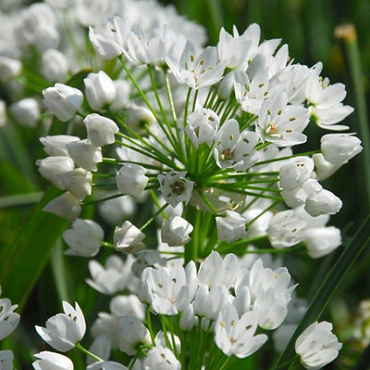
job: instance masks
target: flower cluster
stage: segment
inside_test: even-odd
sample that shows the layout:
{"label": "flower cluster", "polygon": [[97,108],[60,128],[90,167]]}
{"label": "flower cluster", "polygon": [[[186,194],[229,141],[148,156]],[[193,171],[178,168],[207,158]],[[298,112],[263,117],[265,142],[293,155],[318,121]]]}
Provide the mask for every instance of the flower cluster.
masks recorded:
{"label": "flower cluster", "polygon": [[[130,356],[130,369],[219,369],[231,358],[246,358],[261,349],[268,338],[264,331],[281,329],[288,312],[294,285],[283,261],[271,258],[270,254],[303,252],[313,259],[323,257],[341,245],[340,229],[328,225],[330,216],[340,211],[343,202],[321,183],[362,150],[361,141],[352,133],[340,133],[349,127],[340,123],[354,110],[343,103],[347,91],[342,83],[331,84],[323,75],[321,62],[311,67],[294,63],[285,44],[279,39],[262,41],[260,27],[253,23],[242,34],[234,27],[232,34],[221,28],[217,46],[205,46],[206,36],[203,28],[179,16],[173,8],[161,6],[154,1],[47,1],[30,6],[1,29],[0,69],[14,101],[8,108],[0,101],[0,125],[7,112],[20,124],[35,127],[40,121],[49,130],[40,139],[47,157],[36,162],[41,175],[63,192],[44,207],[45,211],[69,220],[72,226],[63,233],[67,255],[93,257],[104,247],[127,255],[125,261],[116,255],[108,256],[104,267],[97,261],[89,261],[91,276],[87,283],[102,294],[111,295],[110,313],[102,312],[91,328],[94,339],[89,352],[80,343],[87,329],[80,306],[63,303],[64,313],[50,318],[44,327],[36,327],[40,336],[57,351],[64,352],[76,347],[89,355],[88,369],[127,369],[124,365],[110,360],[111,351],[118,349]],[[341,346],[327,323],[314,323],[296,341],[296,351],[305,368],[318,368],[335,359]],[[73,369],[73,363],[63,355],[45,351],[39,353],[33,365],[36,369]],[[321,143],[310,152],[301,152],[300,145],[308,141],[308,126],[321,131]],[[100,221],[83,219],[85,208],[97,202]],[[35,94],[18,100],[14,84],[17,80]],[[142,218],[128,217],[134,204],[141,210]],[[151,315],[159,315],[160,329],[152,328]],[[253,254],[264,254],[263,260],[254,258]]]}

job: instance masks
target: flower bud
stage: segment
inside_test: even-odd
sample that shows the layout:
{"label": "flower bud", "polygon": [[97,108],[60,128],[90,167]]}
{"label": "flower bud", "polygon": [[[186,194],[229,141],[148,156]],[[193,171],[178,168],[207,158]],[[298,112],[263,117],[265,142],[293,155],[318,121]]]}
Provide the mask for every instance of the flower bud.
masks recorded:
{"label": "flower bud", "polygon": [[331,163],[326,160],[325,159],[322,153],[317,153],[312,156],[313,159],[315,164],[315,171],[317,180],[322,181],[328,178],[338,170],[341,166],[341,164],[337,165]]}
{"label": "flower bud", "polygon": [[92,187],[92,173],[82,168],[78,168],[73,170],[59,174],[56,176],[60,181],[64,188],[70,192],[74,196],[80,200],[83,200],[86,196],[91,195]]}
{"label": "flower bud", "polygon": [[80,201],[70,193],[66,192],[49,202],[42,210],[46,212],[52,213],[58,216],[66,219],[70,221],[70,222],[74,222],[78,217],[81,211]]}
{"label": "flower bud", "polygon": [[88,139],[94,146],[99,147],[104,145],[111,144],[115,142],[115,134],[119,132],[118,127],[114,121],[98,114],[94,113],[89,115],[84,119],[84,123],[86,127]]}
{"label": "flower bud", "polygon": [[138,197],[144,190],[148,182],[148,177],[144,174],[148,171],[143,167],[137,164],[125,163],[116,174],[116,181],[118,190],[123,194],[127,194]]}
{"label": "flower bud", "polygon": [[280,180],[280,186],[285,189],[292,190],[296,188],[301,185],[310,178],[314,168],[313,160],[308,157],[298,157],[291,162],[285,164],[281,166],[279,174]]}
{"label": "flower bud", "polygon": [[104,109],[112,104],[116,96],[116,90],[114,84],[112,80],[103,70],[98,73],[90,73],[84,80],[85,87],[86,97],[91,108],[98,111]]}
{"label": "flower bud", "polygon": [[188,236],[193,230],[193,226],[187,221],[181,217],[177,216],[173,216],[168,220],[164,219],[162,224],[161,235],[162,242],[166,243],[170,246],[177,246],[184,245],[192,239]]}
{"label": "flower bud", "polygon": [[18,123],[27,127],[36,127],[37,122],[40,118],[40,110],[38,102],[32,98],[25,98],[13,104],[9,107],[9,111]]}
{"label": "flower bud", "polygon": [[355,136],[348,134],[329,134],[321,137],[321,147],[322,153],[325,159],[329,162],[336,165],[341,165],[346,163],[357,154],[362,151],[361,140]]}
{"label": "flower bud", "polygon": [[116,226],[114,233],[114,239],[115,249],[122,252],[127,253],[134,253],[142,249],[145,246],[142,242],[145,236],[140,230],[129,221],[125,221],[120,228]]}
{"label": "flower bud", "polygon": [[67,121],[74,117],[76,113],[80,108],[82,104],[83,100],[83,96],[80,90],[60,83],[56,83],[54,87],[50,87],[42,91],[44,97],[43,102],[51,112],[53,114],[61,121]]}
{"label": "flower bud", "polygon": [[63,53],[55,49],[50,49],[45,51],[42,57],[41,73],[48,81],[53,82],[62,81],[65,77],[67,73],[69,68],[69,64],[68,60]]}
{"label": "flower bud", "polygon": [[194,309],[192,304],[189,304],[187,308],[184,311],[180,319],[179,326],[180,330],[185,331],[191,331],[198,322],[198,318],[196,317],[194,313]]}
{"label": "flower bud", "polygon": [[68,149],[67,151],[66,144],[73,141],[78,141],[81,139],[80,138],[76,136],[66,135],[56,135],[52,136],[40,137],[40,141],[44,146],[44,151],[50,156],[69,156]]}
{"label": "flower bud", "polygon": [[22,63],[20,61],[2,56],[0,56],[0,80],[5,83],[9,82],[11,80],[17,77],[21,74],[22,67]]}
{"label": "flower bud", "polygon": [[91,257],[96,255],[99,251],[104,235],[103,229],[95,222],[91,220],[77,219],[72,225],[72,229],[67,229],[63,234],[63,239],[70,249],[64,252],[67,255],[74,255],[87,257]]}
{"label": "flower bud", "polygon": [[226,211],[226,217],[216,217],[217,232],[218,238],[223,241],[231,242],[238,239],[245,237],[246,233],[245,225],[247,221],[245,217],[236,212],[232,211]]}
{"label": "flower bud", "polygon": [[342,205],[342,201],[330,191],[323,189],[322,191],[316,192],[312,194],[308,197],[305,205],[305,209],[310,215],[314,217],[318,216],[322,214],[336,214],[341,209]]}
{"label": "flower bud", "polygon": [[332,226],[326,227],[312,228],[308,229],[304,234],[304,242],[306,243],[308,255],[312,258],[319,258],[324,256],[330,253],[334,250],[341,245],[341,235],[340,230]]}
{"label": "flower bud", "polygon": [[97,163],[102,162],[102,157],[101,148],[98,148],[91,144],[86,140],[82,140],[74,142],[74,141],[67,144],[66,145],[69,154],[76,164],[85,169],[89,171],[97,171]]}

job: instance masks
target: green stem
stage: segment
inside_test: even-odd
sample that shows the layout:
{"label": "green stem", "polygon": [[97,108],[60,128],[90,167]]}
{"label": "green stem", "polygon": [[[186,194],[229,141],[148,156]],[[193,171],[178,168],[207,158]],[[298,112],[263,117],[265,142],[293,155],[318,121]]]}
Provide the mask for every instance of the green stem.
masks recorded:
{"label": "green stem", "polygon": [[102,359],[89,351],[82,346],[78,341],[75,346],[78,349],[85,354],[100,362],[104,360]]}
{"label": "green stem", "polygon": [[160,214],[166,209],[169,204],[167,203],[165,203],[161,208],[157,210],[151,218],[141,227],[140,226],[140,231],[142,231],[154,221],[159,214]]}
{"label": "green stem", "polygon": [[311,151],[303,153],[298,153],[291,156],[281,157],[267,160],[259,162],[258,162],[253,166],[258,166],[267,164],[272,163],[278,161],[286,160],[297,157],[302,156],[312,156],[310,155],[321,153],[321,150],[314,150],[316,151]]}

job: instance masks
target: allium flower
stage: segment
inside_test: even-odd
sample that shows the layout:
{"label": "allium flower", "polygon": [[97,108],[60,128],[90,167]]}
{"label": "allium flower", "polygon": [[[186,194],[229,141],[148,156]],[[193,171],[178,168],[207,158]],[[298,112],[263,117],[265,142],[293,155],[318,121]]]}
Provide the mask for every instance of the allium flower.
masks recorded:
{"label": "allium flower", "polygon": [[137,197],[141,195],[145,188],[148,182],[149,178],[144,174],[148,171],[143,167],[137,164],[125,163],[116,174],[116,181],[118,190],[122,193],[132,195]]}
{"label": "allium flower", "polygon": [[66,144],[73,141],[78,141],[81,139],[80,138],[76,136],[66,135],[56,135],[52,136],[40,137],[40,141],[44,146],[44,151],[50,156],[69,156]]}
{"label": "allium flower", "polygon": [[114,239],[115,249],[121,252],[128,253],[134,253],[140,250],[144,247],[144,243],[142,241],[146,235],[140,231],[140,230],[129,221],[125,221],[121,227],[116,227],[114,233]]}
{"label": "allium flower", "polygon": [[133,317],[124,316],[119,318],[119,326],[118,330],[119,340],[119,346],[120,350],[131,356],[135,354],[142,345],[148,345],[151,341],[149,330],[143,325],[141,321]]}
{"label": "allium flower", "polygon": [[217,133],[215,139],[216,145],[214,151],[214,157],[217,164],[220,168],[233,168],[237,171],[241,171],[251,167],[258,161],[259,157],[258,153],[254,148],[258,141],[258,136],[253,132],[244,130],[241,134],[239,130],[239,125],[237,121],[233,119],[230,119],[223,124]]}
{"label": "allium flower", "polygon": [[102,229],[99,224],[91,220],[77,219],[72,225],[72,229],[65,230],[63,234],[63,238],[66,243],[70,249],[64,252],[65,254],[70,255],[78,255],[87,257],[91,257],[96,255],[99,251],[104,237],[104,233]]}
{"label": "allium flower", "polygon": [[43,102],[51,112],[53,114],[61,121],[67,121],[74,117],[76,113],[80,108],[82,104],[83,100],[83,96],[80,90],[60,83],[56,83],[54,87],[46,88],[48,89],[43,90]]}
{"label": "allium flower", "polygon": [[[20,320],[20,315],[14,312],[18,305],[11,305],[11,301],[6,298],[1,298],[0,301],[0,340],[2,340],[8,336],[14,331],[18,324]],[[1,294],[1,285],[0,287],[0,296]]]}
{"label": "allium flower", "polygon": [[225,305],[218,317],[215,328],[215,341],[218,347],[228,356],[234,355],[239,358],[244,358],[252,354],[262,347],[263,344],[267,341],[268,337],[264,334],[255,335],[258,324],[258,315],[252,311],[244,313],[240,318],[235,307],[231,304]]}
{"label": "allium flower", "polygon": [[247,222],[246,218],[238,213],[233,211],[226,211],[226,217],[216,217],[217,233],[219,239],[223,241],[231,242],[235,240],[240,239],[246,236],[246,230],[245,226]]}
{"label": "allium flower", "polygon": [[69,68],[69,63],[67,57],[61,52],[55,49],[49,49],[43,53],[42,58],[41,73],[47,80],[51,82],[55,82],[64,80]]}
{"label": "allium flower", "polygon": [[144,368],[159,370],[159,369],[164,370],[181,370],[181,364],[176,358],[172,351],[170,349],[160,346],[156,346],[149,351],[147,356],[144,361]]}
{"label": "allium flower", "polygon": [[77,302],[75,304],[75,309],[67,302],[63,300],[63,308],[64,312],[56,315],[48,319],[46,323],[46,328],[38,326],[36,326],[36,330],[43,340],[58,351],[63,352],[69,351],[70,349],[74,348],[77,342],[81,341],[85,333],[86,329],[85,318]]}
{"label": "allium flower", "polygon": [[320,323],[316,322],[310,325],[297,339],[295,345],[295,351],[300,357],[300,361],[305,368],[315,370],[323,367],[334,360],[338,355],[338,353],[342,346],[342,344],[338,342],[338,339],[332,332],[333,327],[331,323],[325,321]]}
{"label": "allium flower", "polygon": [[161,235],[162,242],[166,243],[170,246],[177,246],[184,245],[190,241],[189,235],[193,230],[193,226],[187,221],[181,217],[177,216],[173,216],[168,220],[164,219],[162,224]]}
{"label": "allium flower", "polygon": [[56,353],[47,351],[43,351],[33,356],[39,359],[34,361],[32,365],[35,370],[72,370],[74,369],[72,361],[67,357],[63,355]]}
{"label": "allium flower", "polygon": [[13,104],[9,107],[9,111],[18,123],[27,127],[36,127],[37,122],[40,118],[40,110],[38,102],[32,98],[25,98]]}
{"label": "allium flower", "polygon": [[94,146],[99,147],[104,145],[111,144],[115,142],[115,134],[119,132],[119,129],[115,122],[105,117],[95,113],[89,115],[84,119],[84,123],[86,127],[88,139]]}
{"label": "allium flower", "polygon": [[66,143],[66,147],[70,156],[74,161],[77,165],[89,171],[96,171],[98,163],[102,162],[102,153],[100,147],[96,147],[89,142],[86,138],[85,140],[76,141],[72,141],[67,144]]}
{"label": "allium flower", "polygon": [[158,179],[160,186],[160,190],[164,198],[171,206],[175,208],[179,203],[183,201],[187,204],[191,197],[192,191],[194,186],[194,182],[190,181],[185,178],[187,172],[183,171],[179,172],[171,171],[165,175],[159,174]]}
{"label": "allium flower", "polygon": [[90,370],[125,370],[129,369],[125,366],[117,362],[111,361],[103,361],[101,362],[96,362],[86,367],[88,368],[85,369]]}
{"label": "allium flower", "polygon": [[10,350],[1,350],[0,353],[0,360],[1,370],[13,370],[13,364],[14,356],[12,351]]}
{"label": "allium flower", "polygon": [[65,192],[65,193],[61,195],[54,199],[46,205],[43,209],[43,211],[52,213],[58,216],[66,219],[70,221],[70,222],[74,222],[78,217],[81,211],[80,201],[74,196],[69,192]]}

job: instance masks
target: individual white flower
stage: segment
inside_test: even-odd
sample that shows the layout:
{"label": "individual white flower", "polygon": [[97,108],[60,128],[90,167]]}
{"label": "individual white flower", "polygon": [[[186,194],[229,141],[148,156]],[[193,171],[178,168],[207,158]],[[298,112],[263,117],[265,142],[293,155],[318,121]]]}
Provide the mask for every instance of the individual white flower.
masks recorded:
{"label": "individual white flower", "polygon": [[115,250],[126,253],[134,253],[140,250],[144,247],[144,243],[142,241],[146,235],[140,231],[140,230],[129,221],[125,221],[121,227],[116,227],[114,233],[114,240]]}
{"label": "individual white flower", "polygon": [[44,159],[38,160],[37,159],[36,164],[39,168],[38,169],[42,176],[54,184],[58,188],[62,190],[67,190],[63,185],[61,180],[58,175],[74,170],[74,161],[70,157],[64,156],[52,156]]}
{"label": "individual white flower", "polygon": [[24,126],[29,127],[36,127],[37,122],[40,118],[40,110],[39,105],[36,99],[32,98],[25,98],[13,104],[9,107],[9,111],[18,123]]}
{"label": "individual white flower", "polygon": [[348,129],[348,126],[342,125],[336,124],[344,119],[352,113],[354,109],[350,106],[346,106],[341,103],[346,95],[345,87],[342,83],[337,83],[331,86],[328,79],[323,79],[319,75],[321,68],[320,68],[314,71],[305,84],[306,89],[305,90],[306,97],[309,104],[309,109],[311,116],[316,122],[318,126],[324,129],[338,131]]}
{"label": "individual white flower", "polygon": [[279,172],[279,177],[280,187],[285,189],[292,190],[297,187],[301,185],[310,178],[313,172],[314,168],[314,164],[313,160],[309,157],[296,157],[288,163],[282,165]]}
{"label": "individual white flower", "polygon": [[11,58],[6,57],[4,56],[0,56],[0,80],[6,83],[10,81],[20,75],[22,70],[22,63],[18,60]]}
{"label": "individual white flower", "polygon": [[129,103],[127,107],[127,119],[126,121],[128,126],[133,129],[137,132],[146,132],[142,129],[146,126],[150,126],[157,121],[156,120],[152,112],[148,108],[139,106],[134,103]]}
{"label": "individual white flower", "polygon": [[77,342],[81,341],[86,331],[86,325],[84,316],[77,302],[75,304],[75,309],[67,302],[63,300],[63,308],[64,312],[56,315],[48,319],[46,323],[46,328],[38,326],[36,326],[36,330],[43,340],[58,351],[63,352],[69,351],[70,349],[74,348]]}
{"label": "individual white flower", "polygon": [[235,307],[231,303],[224,306],[217,319],[215,327],[215,341],[217,346],[228,356],[234,355],[239,358],[244,358],[252,354],[262,347],[262,346],[268,339],[267,335],[263,334],[255,335],[258,324],[258,317],[255,312],[251,311],[244,313],[240,318]]}
{"label": "individual white flower", "polygon": [[188,236],[193,230],[193,226],[187,221],[181,217],[177,216],[173,216],[168,220],[164,219],[162,224],[161,235],[162,242],[166,243],[170,246],[177,246],[184,245],[192,239]]}
{"label": "individual white flower", "polygon": [[74,161],[77,165],[89,171],[97,171],[97,164],[103,161],[102,156],[101,147],[96,147],[90,143],[87,139],[78,141],[72,141],[67,144],[66,143],[66,147],[70,156]]}
{"label": "individual white flower", "polygon": [[306,142],[307,138],[302,132],[309,123],[309,114],[307,109],[298,105],[287,105],[288,101],[287,95],[283,92],[275,94],[270,100],[267,100],[262,104],[256,125],[257,132],[261,139],[261,140],[271,142],[280,147],[291,146]]}
{"label": "individual white flower", "polygon": [[160,253],[156,250],[142,250],[137,253],[135,261],[132,265],[132,273],[136,278],[140,279],[142,273],[146,267],[158,268],[166,266],[167,259],[161,257]]}
{"label": "individual white flower", "polygon": [[116,31],[111,31],[107,26],[105,30],[99,30],[89,25],[89,38],[92,45],[94,49],[98,55],[105,59],[112,59],[122,54],[123,50],[121,46],[114,40],[113,33]]}
{"label": "individual white flower", "polygon": [[86,370],[127,370],[129,369],[125,366],[117,362],[111,361],[99,361],[87,366]]}
{"label": "individual white flower", "polygon": [[35,361],[31,364],[35,370],[72,370],[74,369],[72,361],[67,357],[58,353],[47,351],[43,351],[33,356],[39,359]]}
{"label": "individual white flower", "polygon": [[170,349],[165,347],[157,346],[148,351],[147,356],[144,360],[144,368],[147,369],[160,370],[158,369],[165,370],[181,370],[181,364]]}
{"label": "individual white flower", "polygon": [[247,219],[239,213],[232,211],[226,211],[226,217],[216,217],[217,233],[218,239],[224,241],[231,242],[238,239],[242,239],[246,234],[246,230],[245,226],[247,222]]}
{"label": "individual white flower", "polygon": [[171,206],[175,208],[179,203],[183,201],[187,204],[191,197],[192,191],[194,186],[194,182],[186,179],[185,177],[187,172],[185,171],[175,172],[177,171],[170,171],[165,175],[159,174],[158,179],[160,186],[160,190],[164,198]]}
{"label": "individual white flower", "polygon": [[246,130],[240,133],[239,129],[239,125],[237,121],[233,119],[229,119],[220,128],[216,135],[215,140],[214,157],[217,165],[221,168],[233,168],[238,171],[242,171],[254,165],[258,161],[259,157],[258,152],[254,149],[258,141],[258,136],[253,132]]}
{"label": "individual white flower", "polygon": [[58,216],[66,219],[70,221],[70,222],[74,222],[78,217],[81,211],[80,200],[74,196],[68,191],[49,202],[42,210],[46,212],[52,213]]}
{"label": "individual white flower", "polygon": [[[20,320],[20,315],[14,312],[18,305],[12,305],[10,300],[7,298],[1,298],[0,301],[0,340],[2,340],[8,336],[14,331],[18,324]],[[0,296],[1,294],[1,285],[0,287]]]}
{"label": "individual white flower", "polygon": [[0,362],[1,370],[13,370],[13,364],[14,356],[12,351],[10,350],[0,350]]}
{"label": "individual white flower", "polygon": [[209,146],[212,144],[214,138],[220,122],[220,119],[217,114],[213,111],[209,109],[202,108],[195,111],[187,117],[187,124],[184,129],[186,133],[189,137],[194,146],[198,148],[200,144],[205,143]]}
{"label": "individual white flower", "polygon": [[130,271],[127,271],[127,267],[124,261],[119,257],[115,255],[110,255],[107,259],[105,263],[105,268],[96,261],[89,261],[89,268],[92,278],[93,279],[86,279],[86,282],[92,287],[101,293],[109,295],[113,295],[122,290],[126,287]]}
{"label": "individual white flower", "polygon": [[99,251],[102,242],[104,237],[104,232],[98,223],[91,220],[77,219],[72,225],[72,229],[69,229],[63,232],[63,239],[70,248],[64,252],[67,255],[77,255],[81,256],[90,257],[95,256]]}
{"label": "individual white flower", "polygon": [[332,226],[328,227],[314,228],[307,229],[303,234],[305,244],[306,244],[308,255],[313,258],[319,258],[326,255],[330,253],[342,244],[341,235],[340,230]]}
{"label": "individual white flower", "polygon": [[40,137],[40,141],[44,146],[44,151],[50,156],[69,156],[68,151],[66,147],[66,144],[73,141],[78,141],[81,139],[80,138],[76,136],[66,135],[56,135],[52,136]]}
{"label": "individual white flower", "polygon": [[119,317],[123,316],[127,316],[134,317],[142,321],[144,320],[145,316],[145,310],[146,308],[144,304],[140,302],[139,298],[134,293],[129,295],[117,295],[113,297],[110,303],[110,309],[112,313]]}
{"label": "individual white flower", "polygon": [[289,189],[285,189],[281,191],[281,195],[286,203],[289,207],[294,208],[298,207],[303,204],[305,204],[307,200],[312,194],[320,192],[323,189],[320,183],[316,179],[310,178],[302,184],[291,190]]}
{"label": "individual white flower", "polygon": [[116,92],[114,84],[112,80],[104,71],[101,71],[97,73],[90,73],[84,80],[86,97],[91,108],[98,111],[110,106],[113,102],[116,96]]}
{"label": "individual white flower", "polygon": [[179,328],[183,331],[188,332],[186,331],[191,331],[198,323],[198,319],[195,315],[194,313],[194,309],[192,304],[188,304],[190,305],[185,309],[180,318],[179,324]]}
{"label": "individual white flower", "polygon": [[72,195],[81,200],[83,200],[86,196],[91,195],[92,189],[92,173],[82,168],[77,168],[70,171],[64,172],[57,175],[56,176],[60,181],[64,189],[68,190]]}
{"label": "individual white flower", "polygon": [[218,62],[217,53],[217,49],[214,47],[208,47],[205,49],[197,56],[194,44],[190,41],[188,41],[179,59],[167,54],[166,61],[174,75],[180,84],[185,84],[192,88],[197,89],[215,84],[216,83],[221,80],[225,66],[224,62]]}
{"label": "individual white flower", "polygon": [[318,216],[322,214],[334,214],[338,213],[342,206],[342,201],[336,196],[331,192],[325,189],[320,190],[322,191],[315,192],[308,196],[305,205],[305,210],[312,216]]}
{"label": "individual white flower", "polygon": [[54,87],[50,87],[44,90],[43,91],[43,101],[52,114],[54,114],[59,120],[63,121],[67,121],[73,118],[82,105],[83,99],[83,95],[80,90],[60,83],[56,83]]}
{"label": "individual white flower", "polygon": [[320,323],[315,322],[308,327],[297,339],[295,345],[295,351],[300,357],[301,364],[307,369],[317,370],[323,367],[334,360],[338,355],[339,350],[342,348],[342,344],[338,342],[338,338],[332,332],[333,327],[331,323],[325,321]]}
{"label": "individual white flower", "polygon": [[330,134],[324,135],[321,139],[321,150],[325,160],[335,165],[342,165],[348,162],[349,160],[362,151],[361,140],[355,136],[351,134]]}
{"label": "individual white flower", "polygon": [[55,82],[64,80],[69,68],[69,63],[67,57],[61,52],[55,49],[50,49],[45,51],[42,56],[41,73],[47,80],[51,82]]}
{"label": "individual white flower", "polygon": [[111,144],[115,142],[115,134],[119,132],[119,129],[115,122],[105,117],[95,113],[86,116],[83,122],[84,122],[87,130],[87,136],[92,145],[99,147],[105,145]]}
{"label": "individual white flower", "polygon": [[138,350],[141,346],[150,344],[151,340],[149,331],[143,324],[140,320],[134,317],[124,316],[119,318],[119,325],[118,329],[119,341],[119,346],[120,350],[124,352],[130,356],[135,355]]}
{"label": "individual white flower", "polygon": [[144,174],[148,171],[145,168],[139,165],[131,163],[125,163],[116,174],[116,181],[118,190],[123,194],[128,194],[137,197],[141,195],[145,188],[148,182],[149,178]]}
{"label": "individual white flower", "polygon": [[119,317],[114,314],[107,313],[103,312],[99,312],[97,318],[92,325],[90,330],[93,337],[96,338],[101,337],[105,337],[109,339],[111,345],[111,349],[118,349],[118,329],[117,331]]}

